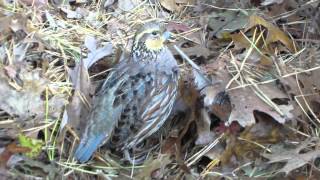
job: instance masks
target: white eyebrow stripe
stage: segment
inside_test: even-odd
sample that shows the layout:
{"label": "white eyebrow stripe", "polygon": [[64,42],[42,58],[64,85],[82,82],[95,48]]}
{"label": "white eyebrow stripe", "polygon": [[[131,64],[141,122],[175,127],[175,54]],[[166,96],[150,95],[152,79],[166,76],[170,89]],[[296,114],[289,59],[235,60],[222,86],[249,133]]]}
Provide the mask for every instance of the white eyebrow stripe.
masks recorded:
{"label": "white eyebrow stripe", "polygon": [[160,31],[160,29],[158,28],[149,28],[151,29],[147,29],[143,31],[136,36],[135,40],[136,44],[140,38],[145,34],[148,33],[152,33],[154,31]]}

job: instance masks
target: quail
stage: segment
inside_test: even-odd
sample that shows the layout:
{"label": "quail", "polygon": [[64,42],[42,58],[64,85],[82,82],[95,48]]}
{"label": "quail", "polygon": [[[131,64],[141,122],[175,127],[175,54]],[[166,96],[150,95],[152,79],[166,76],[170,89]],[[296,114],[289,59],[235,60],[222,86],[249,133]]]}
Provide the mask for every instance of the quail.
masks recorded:
{"label": "quail", "polygon": [[111,71],[94,99],[92,108],[88,116],[86,126],[74,155],[77,160],[81,163],[88,161],[92,155],[98,148],[101,145],[106,142],[110,142],[115,145],[121,150],[133,148],[160,129],[169,116],[178,93],[178,85],[179,69],[176,61],[169,49],[165,46],[164,42],[169,36],[169,32],[158,22],[152,21],[146,23],[139,28],[135,34],[131,51],[128,57],[120,61]]}

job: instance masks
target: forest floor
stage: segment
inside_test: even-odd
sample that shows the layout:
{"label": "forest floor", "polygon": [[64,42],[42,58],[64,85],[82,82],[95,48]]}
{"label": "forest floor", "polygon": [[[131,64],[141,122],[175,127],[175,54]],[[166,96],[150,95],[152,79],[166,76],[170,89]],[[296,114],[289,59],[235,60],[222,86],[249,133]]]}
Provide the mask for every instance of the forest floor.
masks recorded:
{"label": "forest floor", "polygon": [[[241,179],[245,178],[278,179],[318,179],[320,173],[320,0],[315,0],[170,0],[100,0],[96,1],[82,0],[20,0],[16,1],[0,0],[0,179],[93,179]],[[81,136],[93,95],[110,70],[119,60],[121,52],[130,50],[135,29],[143,23],[152,20],[162,22],[173,35],[167,44],[177,60],[180,67],[181,75],[179,82],[179,98],[175,109],[168,121],[170,125],[151,139],[146,141],[146,149],[147,155],[142,163],[130,164],[104,146],[100,147],[89,162],[80,165],[72,156]]]}

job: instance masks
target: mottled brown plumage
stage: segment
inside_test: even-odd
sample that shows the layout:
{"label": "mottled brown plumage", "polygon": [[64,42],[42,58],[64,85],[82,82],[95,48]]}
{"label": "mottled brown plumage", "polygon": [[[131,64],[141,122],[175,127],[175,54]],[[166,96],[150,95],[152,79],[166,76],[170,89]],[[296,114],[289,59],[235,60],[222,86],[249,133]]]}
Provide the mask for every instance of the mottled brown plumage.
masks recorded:
{"label": "mottled brown plumage", "polygon": [[155,22],[149,22],[142,26],[136,33],[131,53],[129,57],[121,61],[111,72],[96,97],[94,98],[93,107],[90,113],[85,130],[75,154],[76,159],[82,162],[87,162],[94,152],[104,141],[108,141],[110,145],[120,150],[133,148],[158,130],[164,123],[167,119],[171,111],[177,95],[178,75],[178,66],[171,52],[163,43],[167,36],[167,34],[161,26]]}

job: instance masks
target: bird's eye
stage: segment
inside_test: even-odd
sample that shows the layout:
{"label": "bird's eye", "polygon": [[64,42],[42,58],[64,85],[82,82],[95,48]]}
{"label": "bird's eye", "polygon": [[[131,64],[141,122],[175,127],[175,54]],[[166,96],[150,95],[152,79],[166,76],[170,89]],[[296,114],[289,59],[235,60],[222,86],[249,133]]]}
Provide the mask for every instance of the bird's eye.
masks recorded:
{"label": "bird's eye", "polygon": [[151,34],[155,36],[159,34],[158,33],[157,31],[153,31]]}

